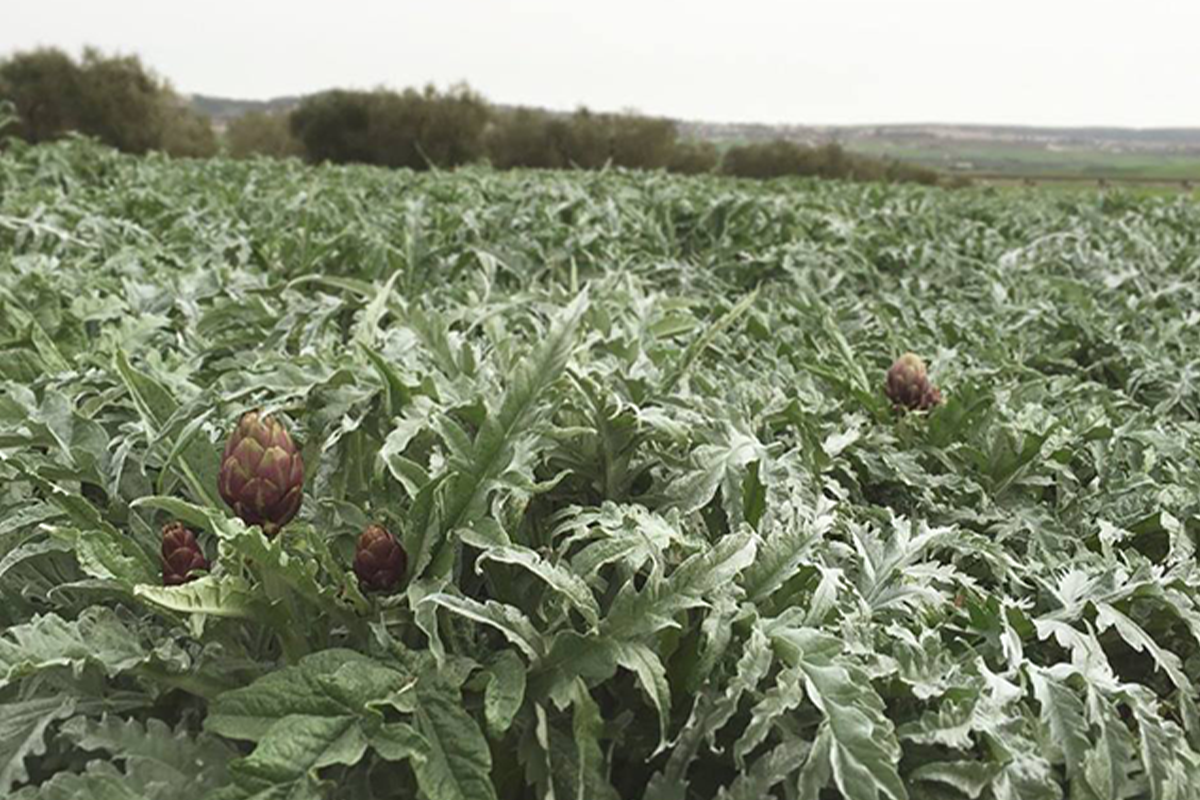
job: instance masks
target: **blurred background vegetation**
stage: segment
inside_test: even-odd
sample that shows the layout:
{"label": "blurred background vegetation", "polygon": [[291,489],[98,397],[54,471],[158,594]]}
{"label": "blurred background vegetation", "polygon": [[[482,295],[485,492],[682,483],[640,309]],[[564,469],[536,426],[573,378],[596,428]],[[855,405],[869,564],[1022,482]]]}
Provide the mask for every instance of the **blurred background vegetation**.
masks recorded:
{"label": "blurred background vegetation", "polygon": [[163,80],[146,68],[136,56],[107,56],[88,48],[78,61],[58,49],[40,49],[14,54],[0,63],[0,97],[15,105],[17,120],[6,132],[34,143],[58,138],[71,131],[93,136],[121,150],[136,154],[158,149],[179,156],[209,156],[217,150],[217,139],[208,120],[198,113]]}
{"label": "blurred background vegetation", "polygon": [[915,182],[933,185],[946,182],[935,169],[849,152],[836,143],[813,146],[782,140],[736,144],[721,150],[709,142],[681,138],[676,122],[632,113],[595,113],[583,108],[567,115],[538,109],[496,107],[464,84],[441,91],[431,86],[423,89],[356,91],[337,89],[302,98],[290,109],[274,112],[252,111],[230,120],[219,137],[210,121],[134,55],[107,55],[89,48],[77,60],[57,48],[18,52],[0,61],[0,100],[9,102],[17,118],[4,132],[34,144],[78,132],[133,154],[157,150],[179,157],[298,157],[313,163],[356,163],[421,170],[487,162],[497,168],[598,169],[610,166],[691,174],[717,173],[746,178],[804,176],[861,181]]}

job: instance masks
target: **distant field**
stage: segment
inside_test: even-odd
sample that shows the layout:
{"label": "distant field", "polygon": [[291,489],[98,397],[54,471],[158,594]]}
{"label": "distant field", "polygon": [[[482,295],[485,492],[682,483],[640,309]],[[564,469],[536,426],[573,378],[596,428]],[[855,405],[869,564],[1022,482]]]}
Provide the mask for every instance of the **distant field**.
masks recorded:
{"label": "distant field", "polygon": [[[1185,180],[1200,183],[1200,129],[1178,128],[1048,127],[937,123],[839,126],[783,125],[675,120],[682,139],[712,142],[722,152],[733,146],[782,139],[810,145],[836,141],[855,153],[897,159],[925,166],[950,174],[966,174],[984,182],[1000,184],[1028,179],[1059,184],[1085,183],[1093,186],[1100,180],[1156,185],[1178,191]],[[291,96],[259,101],[197,95],[190,98],[194,108],[221,126],[249,111],[281,112],[295,107],[304,97]]]}
{"label": "distant field", "polygon": [[933,167],[943,171],[970,174],[997,174],[1018,177],[1052,177],[1097,180],[1101,178],[1120,180],[1200,180],[1200,156],[1166,152],[1114,152],[1110,150],[1081,148],[1057,149],[1023,144],[934,141],[907,143],[882,140],[847,142],[848,149],[870,155],[895,158]]}

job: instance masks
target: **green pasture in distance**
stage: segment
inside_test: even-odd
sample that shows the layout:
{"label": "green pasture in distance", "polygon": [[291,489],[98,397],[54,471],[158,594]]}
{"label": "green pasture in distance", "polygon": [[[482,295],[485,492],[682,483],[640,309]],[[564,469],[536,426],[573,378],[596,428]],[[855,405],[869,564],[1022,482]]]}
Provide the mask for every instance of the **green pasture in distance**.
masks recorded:
{"label": "green pasture in distance", "polygon": [[880,157],[892,157],[936,168],[943,171],[970,174],[974,172],[1009,174],[1034,177],[1041,175],[1073,176],[1083,178],[1135,178],[1173,180],[1200,180],[1200,157],[1168,153],[1158,154],[1142,152],[1113,152],[1090,149],[1050,149],[1028,145],[1007,145],[998,143],[974,144],[946,141],[935,145],[869,141],[864,140],[847,142],[849,149]]}

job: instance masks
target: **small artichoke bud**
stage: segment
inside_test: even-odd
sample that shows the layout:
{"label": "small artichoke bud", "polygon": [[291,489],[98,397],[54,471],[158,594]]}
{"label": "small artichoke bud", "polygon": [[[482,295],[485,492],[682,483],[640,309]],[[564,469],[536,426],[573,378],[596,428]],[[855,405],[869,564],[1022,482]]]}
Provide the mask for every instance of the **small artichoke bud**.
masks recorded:
{"label": "small artichoke bud", "polygon": [[364,591],[388,591],[395,587],[405,572],[407,560],[406,554],[394,536],[381,525],[369,525],[358,539],[354,563],[354,570]]}
{"label": "small artichoke bud", "polygon": [[193,533],[180,522],[173,521],[162,528],[162,577],[164,586],[176,586],[196,578],[191,573],[195,570],[209,570],[209,564]]}
{"label": "small artichoke bud", "polygon": [[930,383],[925,364],[921,358],[912,352],[904,354],[894,362],[888,371],[884,391],[895,407],[912,410],[926,410],[940,403],[942,398],[939,390]]}
{"label": "small artichoke bud", "polygon": [[272,536],[296,515],[301,503],[304,475],[304,466],[301,454],[283,424],[267,415],[252,410],[243,415],[225,447],[219,474],[219,491],[222,498],[247,525],[260,525],[265,535]]}

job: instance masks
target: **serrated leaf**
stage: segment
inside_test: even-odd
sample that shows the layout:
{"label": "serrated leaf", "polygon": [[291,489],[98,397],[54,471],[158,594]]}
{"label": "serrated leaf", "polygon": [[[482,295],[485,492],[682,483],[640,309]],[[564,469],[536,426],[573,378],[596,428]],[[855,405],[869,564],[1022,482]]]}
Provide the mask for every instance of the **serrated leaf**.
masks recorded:
{"label": "serrated leaf", "polygon": [[383,758],[389,761],[416,760],[424,759],[428,750],[428,743],[410,724],[398,723],[384,723],[370,735],[370,746]]}
{"label": "serrated leaf", "polygon": [[544,645],[541,635],[525,615],[515,608],[495,601],[480,603],[471,599],[443,593],[426,596],[422,602],[444,608],[468,619],[494,628],[504,635],[510,642],[518,647],[532,660],[537,660],[544,652]]}
{"label": "serrated leaf", "polygon": [[136,720],[124,720],[114,717],[105,717],[98,721],[77,717],[62,726],[62,733],[78,747],[88,751],[103,750],[124,763],[126,774],[136,778],[135,785],[172,787],[186,785],[198,791],[206,791],[224,784],[228,779],[227,771],[228,763],[237,753],[216,738],[203,734],[195,738],[182,728],[173,731],[161,721],[152,719],[144,724]]}
{"label": "serrated leaf", "polygon": [[499,735],[508,730],[524,700],[526,688],[526,665],[515,653],[506,650],[501,652],[487,668],[489,679],[485,689],[484,706],[485,716],[489,730],[494,735]]}
{"label": "serrated leaf", "polygon": [[666,746],[670,721],[671,696],[665,668],[654,651],[644,645],[632,642],[619,642],[614,645],[615,658],[619,665],[631,671],[637,676],[642,688],[657,710],[659,723],[659,752]]}
{"label": "serrated leaf", "polygon": [[951,787],[972,800],[978,800],[984,791],[1001,771],[1000,765],[970,761],[942,761],[925,764],[918,767],[910,774],[913,780],[944,784]]}
{"label": "serrated leaf", "polygon": [[1030,675],[1035,694],[1041,707],[1041,719],[1049,728],[1054,746],[1062,748],[1069,776],[1077,774],[1083,768],[1083,761],[1090,744],[1087,734],[1088,728],[1083,701],[1066,685],[1044,670],[1033,670]]}
{"label": "serrated leaf", "polygon": [[259,741],[282,719],[293,716],[338,718],[363,714],[368,705],[382,700],[409,683],[404,674],[369,657],[350,650],[330,649],[305,657],[296,665],[269,673],[248,686],[223,693],[212,702],[205,723],[205,729],[229,738]]}
{"label": "serrated leaf", "polygon": [[419,785],[426,796],[440,800],[494,800],[496,793],[489,776],[492,764],[487,743],[475,722],[462,708],[460,700],[455,693],[441,686],[424,681],[417,686],[417,703],[415,715],[417,728],[429,745],[427,758],[413,765]]}
{"label": "serrated leaf", "polygon": [[29,779],[25,759],[40,756],[46,752],[45,736],[48,728],[57,721],[69,717],[74,711],[75,699],[68,695],[34,698],[0,703],[0,793],[7,795],[15,784]]}
{"label": "serrated leaf", "polygon": [[137,585],[133,590],[134,596],[165,609],[182,613],[229,618],[253,619],[257,617],[265,618],[264,611],[245,580],[232,576],[205,576],[178,586]]}
{"label": "serrated leaf", "polygon": [[580,613],[589,624],[594,627],[598,624],[600,612],[599,606],[587,585],[582,578],[558,566],[548,563],[531,549],[511,547],[491,547],[480,554],[476,563],[492,561],[521,567],[539,578],[569,601]]}
{"label": "serrated leaf", "polygon": [[[803,672],[807,693],[824,717],[822,733],[810,756],[810,764],[827,763],[837,788],[850,800],[878,800],[882,795],[897,800],[907,800],[908,794],[897,771],[900,749],[890,723],[883,714],[884,704],[858,669],[840,655],[841,643],[830,635],[810,629],[785,629],[772,632],[772,639],[782,656]],[[821,770],[814,767],[808,771],[813,775],[820,774]]]}
{"label": "serrated leaf", "polygon": [[728,787],[722,787],[716,796],[718,800],[760,800],[765,797],[770,797],[775,786],[786,781],[796,774],[803,763],[811,747],[811,743],[797,739],[788,739],[755,760],[748,770],[743,771]]}
{"label": "serrated leaf", "polygon": [[7,685],[25,676],[56,667],[69,667],[79,672],[89,664],[96,665],[110,675],[115,675],[143,663],[149,656],[138,636],[111,610],[105,607],[93,607],[85,610],[76,621],[67,621],[54,614],[43,615],[26,624],[10,627],[0,638],[0,686]]}
{"label": "serrated leaf", "polygon": [[367,739],[357,718],[351,715],[337,716],[320,716],[289,715],[275,722],[265,733],[251,755],[232,764],[230,768],[236,783],[257,795],[291,797],[293,792],[309,792],[321,768],[333,765],[352,765],[358,763],[367,748]]}

